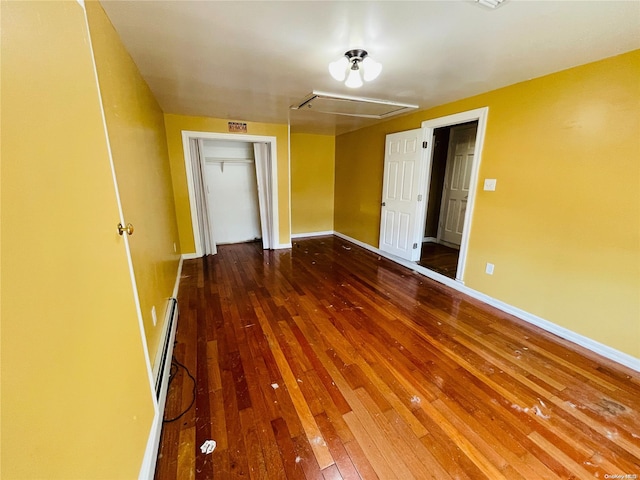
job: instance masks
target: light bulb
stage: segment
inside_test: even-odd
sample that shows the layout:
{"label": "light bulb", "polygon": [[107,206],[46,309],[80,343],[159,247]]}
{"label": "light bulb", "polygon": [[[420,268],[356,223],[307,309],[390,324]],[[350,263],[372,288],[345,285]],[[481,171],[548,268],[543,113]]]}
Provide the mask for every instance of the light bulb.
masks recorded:
{"label": "light bulb", "polygon": [[338,60],[329,64],[329,71],[332,77],[338,81],[344,81],[346,74],[347,67],[349,66],[349,60],[345,57],[343,57]]}
{"label": "light bulb", "polygon": [[382,70],[382,66],[380,63],[376,62],[369,57],[366,57],[362,63],[363,76],[365,81],[371,81],[378,77]]}
{"label": "light bulb", "polygon": [[360,76],[359,71],[358,69],[351,69],[347,78],[345,85],[350,88],[358,88],[362,86],[363,84],[362,80]]}

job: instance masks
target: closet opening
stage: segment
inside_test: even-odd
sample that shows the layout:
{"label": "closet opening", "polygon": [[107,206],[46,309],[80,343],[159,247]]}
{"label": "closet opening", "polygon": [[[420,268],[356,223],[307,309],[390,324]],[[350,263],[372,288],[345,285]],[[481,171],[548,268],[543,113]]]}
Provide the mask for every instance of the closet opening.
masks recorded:
{"label": "closet opening", "polygon": [[194,258],[217,253],[217,245],[261,240],[264,249],[277,248],[278,217],[277,201],[276,138],[272,137],[183,131],[183,144],[195,247]]}

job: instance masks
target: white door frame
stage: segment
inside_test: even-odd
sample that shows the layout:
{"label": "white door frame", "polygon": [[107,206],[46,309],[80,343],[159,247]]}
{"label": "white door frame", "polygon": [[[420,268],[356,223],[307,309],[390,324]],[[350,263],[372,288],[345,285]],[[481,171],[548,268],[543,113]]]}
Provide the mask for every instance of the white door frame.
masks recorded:
{"label": "white door frame", "polygon": [[[428,199],[429,187],[429,180],[431,176],[431,167],[434,148],[434,129],[474,121],[478,122],[474,154],[467,207],[465,214],[464,224],[455,280],[464,284],[464,274],[473,212],[478,183],[479,171],[488,115],[488,107],[480,108],[422,122],[421,126],[424,130],[423,137],[427,142],[426,160],[428,167],[425,180],[422,184],[423,192],[423,198]],[[420,213],[422,220],[422,228],[417,232],[421,234],[417,241],[421,241],[425,227],[427,201],[420,203]]]}
{"label": "white door frame", "polygon": [[[191,164],[190,139],[194,138],[218,140],[231,140],[252,143],[268,143],[270,147],[270,165],[265,165],[268,175],[268,180],[271,184],[271,196],[267,210],[267,222],[271,225],[271,238],[267,240],[271,248],[277,248],[279,228],[277,174],[277,140],[275,136],[263,136],[227,133],[200,132],[183,130],[182,135],[183,148],[188,189],[195,248],[195,257],[203,257],[203,248],[200,241],[200,230],[197,219],[197,213],[195,207],[195,200],[193,174]],[[265,192],[264,179],[258,176],[258,189]]]}

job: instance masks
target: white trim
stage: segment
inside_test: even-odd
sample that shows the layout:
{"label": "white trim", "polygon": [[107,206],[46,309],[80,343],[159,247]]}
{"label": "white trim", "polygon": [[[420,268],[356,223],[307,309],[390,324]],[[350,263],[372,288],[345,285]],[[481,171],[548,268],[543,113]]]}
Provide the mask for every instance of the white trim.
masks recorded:
{"label": "white trim", "polygon": [[[424,138],[428,143],[426,158],[428,162],[427,180],[431,175],[431,163],[434,148],[433,135],[434,129],[474,121],[478,121],[474,154],[474,160],[472,168],[467,206],[456,274],[456,280],[463,282],[467,255],[477,188],[488,114],[488,106],[476,109],[425,121],[421,125],[424,131]],[[421,214],[423,218],[422,233],[425,229],[427,201],[421,203]],[[429,183],[425,180],[422,193],[425,199],[429,199]]]}
{"label": "white trim", "polygon": [[[168,347],[166,353],[168,360],[164,366],[163,379],[157,404],[157,409],[153,421],[141,470],[139,476],[139,480],[153,480],[154,478],[160,439],[162,431],[163,421],[169,382],[170,377],[171,359],[173,355],[173,350],[177,326],[176,320],[169,331],[165,331],[165,335],[169,335],[167,343]],[[165,323],[168,324],[170,319],[165,316]]]}
{"label": "white trim", "polygon": [[[171,360],[165,363],[164,376],[164,381],[160,391],[160,395],[157,401],[157,408],[152,425],[141,469],[139,476],[139,480],[153,480],[154,478],[158,451],[161,434],[168,388],[168,382],[170,375]],[[173,323],[171,330],[167,331],[171,319],[167,317],[172,313],[170,309],[165,310],[165,322],[161,336],[160,345],[168,344],[166,354],[168,359],[172,359],[175,336],[177,328],[177,321]],[[180,257],[172,297],[177,299],[183,264],[183,259]],[[160,357],[163,350],[159,347],[154,366],[159,364]],[[167,335],[169,335],[168,343],[164,343]]]}
{"label": "white trim", "polygon": [[438,244],[451,248],[458,250],[460,250],[460,245],[455,244],[441,239],[437,241]]}
{"label": "white trim", "polygon": [[435,237],[423,237],[423,242],[437,243],[437,238]]}
{"label": "white trim", "polygon": [[576,344],[604,357],[634,370],[640,372],[640,359],[625,353],[561,326],[514,306],[466,286],[462,282],[453,280],[414,263],[384,252],[374,247],[339,232],[333,232],[336,236],[386,258],[462,293],[466,294],[473,298],[538,327],[557,336]]}
{"label": "white trim", "polygon": [[291,234],[291,239],[310,237],[326,236],[335,234],[334,233],[333,229],[329,231],[321,231],[311,232],[305,233]]}
{"label": "white trim", "polygon": [[[277,244],[276,240],[279,239],[279,216],[278,193],[278,178],[277,165],[278,161],[277,152],[277,137],[273,136],[266,136],[250,135],[230,133],[217,133],[211,132],[182,130],[181,134],[183,146],[183,152],[187,181],[192,224],[192,229],[197,258],[203,256],[203,251],[200,241],[199,228],[197,218],[197,213],[194,208],[195,202],[195,198],[193,182],[193,174],[191,166],[191,154],[189,144],[189,139],[193,138],[223,140],[232,140],[251,143],[259,142],[262,143],[269,143],[270,147],[270,170],[269,174],[271,182],[271,204],[272,208],[271,217],[271,226],[272,238],[269,243],[273,246]],[[281,248],[277,246],[275,248]]]}
{"label": "white trim", "polygon": [[[189,260],[194,259],[201,258],[204,256],[201,254],[195,253],[191,252],[193,253],[186,253],[181,255],[182,260]],[[286,243],[284,244],[277,244],[273,246],[273,249],[276,250],[283,249],[292,248],[292,244],[290,243]]]}

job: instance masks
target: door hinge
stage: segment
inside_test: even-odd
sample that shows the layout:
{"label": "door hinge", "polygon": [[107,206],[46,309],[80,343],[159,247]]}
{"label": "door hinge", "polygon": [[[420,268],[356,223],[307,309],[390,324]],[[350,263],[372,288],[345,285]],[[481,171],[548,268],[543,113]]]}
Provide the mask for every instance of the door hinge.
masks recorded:
{"label": "door hinge", "polygon": [[419,244],[415,243],[413,245],[413,249],[417,249],[418,245]]}
{"label": "door hinge", "polygon": [[423,149],[427,149],[428,147],[428,143],[427,141],[423,141],[422,145]]}
{"label": "door hinge", "polygon": [[420,202],[421,202],[423,197],[422,198],[422,194],[419,194],[417,198],[417,201]]}

